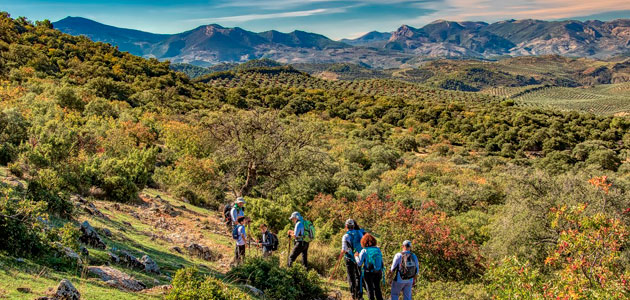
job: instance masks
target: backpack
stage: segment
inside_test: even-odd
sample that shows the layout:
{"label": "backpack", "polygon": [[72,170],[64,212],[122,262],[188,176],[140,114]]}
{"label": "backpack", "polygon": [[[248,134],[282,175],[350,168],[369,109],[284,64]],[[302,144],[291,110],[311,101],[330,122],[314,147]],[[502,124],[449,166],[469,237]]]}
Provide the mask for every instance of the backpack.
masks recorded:
{"label": "backpack", "polygon": [[303,241],[307,242],[311,242],[315,237],[315,229],[312,223],[308,221],[304,220],[301,221],[304,223],[304,234]]}
{"label": "backpack", "polygon": [[352,247],[353,252],[360,253],[363,248],[362,247],[360,242],[362,237],[364,233],[364,230],[360,229],[361,230],[350,230],[346,233],[350,236],[351,249]]}
{"label": "backpack", "polygon": [[405,252],[407,253],[401,253],[401,261],[398,268],[398,272],[402,280],[408,280],[414,278],[417,274],[417,266],[414,259],[413,258],[413,254],[409,252]]}
{"label": "backpack", "polygon": [[233,206],[230,204],[226,204],[224,207],[223,215],[226,222],[226,223],[230,222],[231,224],[231,210]]}
{"label": "backpack", "polygon": [[234,226],[232,233],[232,237],[234,240],[238,240],[240,236],[240,234],[239,229],[244,226],[242,225],[236,225],[238,226]]}
{"label": "backpack", "polygon": [[365,255],[367,255],[366,258],[365,269],[363,269],[367,272],[377,272],[382,270],[383,269],[383,265],[382,254],[379,248],[375,247],[369,247],[365,248],[366,251]]}
{"label": "backpack", "polygon": [[268,237],[270,240],[270,246],[269,246],[271,251],[276,251],[278,250],[279,242],[277,235],[273,233],[269,232]]}

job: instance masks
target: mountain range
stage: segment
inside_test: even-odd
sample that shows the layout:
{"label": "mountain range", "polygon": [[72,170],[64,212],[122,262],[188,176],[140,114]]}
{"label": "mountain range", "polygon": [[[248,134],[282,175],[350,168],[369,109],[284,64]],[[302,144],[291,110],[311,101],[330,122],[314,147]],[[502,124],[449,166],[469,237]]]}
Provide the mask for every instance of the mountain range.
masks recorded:
{"label": "mountain range", "polygon": [[268,58],[284,63],[322,63],[351,62],[381,68],[387,68],[418,64],[427,59],[438,58],[482,58],[486,59],[505,56],[544,55],[552,54],[575,57],[605,58],[630,53],[630,20],[622,19],[611,21],[574,21],[508,20],[489,24],[484,22],[458,22],[439,20],[420,28],[403,25],[395,31],[390,33],[373,31],[358,38],[334,41],[320,34],[298,31],[284,33],[272,30],[258,33],[238,28],[226,28],[216,24],[202,26],[177,34],[156,34],[106,25],[81,17],[68,17],[53,23],[55,28],[72,35],[84,35],[95,41],[110,43],[135,55],[204,66],[227,62],[238,62],[260,58]]}

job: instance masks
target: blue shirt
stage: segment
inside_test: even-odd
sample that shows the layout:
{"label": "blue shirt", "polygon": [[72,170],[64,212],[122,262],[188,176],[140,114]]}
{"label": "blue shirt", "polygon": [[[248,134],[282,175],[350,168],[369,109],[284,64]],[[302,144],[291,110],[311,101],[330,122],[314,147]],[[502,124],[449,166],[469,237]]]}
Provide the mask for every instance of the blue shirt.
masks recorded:
{"label": "blue shirt", "polygon": [[244,225],[237,225],[238,227],[238,239],[236,244],[239,246],[241,246],[245,245],[247,237],[245,227]]}
{"label": "blue shirt", "polygon": [[[357,263],[358,266],[361,267],[367,262],[367,252],[366,248],[364,248],[356,259]],[[378,249],[379,252],[381,252],[381,266],[385,265],[384,264],[384,262],[382,260],[382,253],[379,247],[368,247],[370,248],[374,248]],[[377,262],[376,262],[374,263],[379,263]]]}
{"label": "blue shirt", "polygon": [[[397,271],[397,270],[402,260],[402,253],[410,253],[410,251],[405,251],[403,252],[397,253],[394,258],[391,268],[391,272]],[[397,272],[396,273],[396,281],[399,283],[412,283],[414,279],[402,280],[400,277],[399,273]],[[416,267],[416,274],[419,274],[419,265],[418,260],[415,254],[412,253],[412,259],[414,260]]]}
{"label": "blue shirt", "polygon": [[294,234],[296,238],[296,241],[302,241],[304,236],[304,226],[302,222],[302,220],[297,221],[294,228]]}

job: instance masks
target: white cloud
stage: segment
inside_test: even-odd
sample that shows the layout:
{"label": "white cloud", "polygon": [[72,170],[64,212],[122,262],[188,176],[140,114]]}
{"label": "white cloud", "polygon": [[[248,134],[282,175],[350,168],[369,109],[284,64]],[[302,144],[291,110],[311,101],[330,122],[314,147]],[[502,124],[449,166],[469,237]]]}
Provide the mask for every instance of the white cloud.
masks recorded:
{"label": "white cloud", "polygon": [[231,16],[222,17],[208,18],[194,19],[188,20],[188,22],[199,23],[224,22],[245,22],[255,20],[271,19],[280,18],[299,17],[303,17],[322,14],[327,14],[344,12],[346,8],[320,8],[322,9],[317,9],[298,11],[293,11],[276,13],[260,14],[251,14]]}

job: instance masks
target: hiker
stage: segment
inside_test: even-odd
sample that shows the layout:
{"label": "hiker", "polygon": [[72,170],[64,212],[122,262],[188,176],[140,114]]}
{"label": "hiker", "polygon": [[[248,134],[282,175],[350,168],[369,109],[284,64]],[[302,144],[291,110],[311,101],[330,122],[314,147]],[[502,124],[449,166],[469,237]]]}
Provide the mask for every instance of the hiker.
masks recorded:
{"label": "hiker", "polygon": [[350,286],[350,289],[353,299],[362,299],[363,288],[361,274],[358,266],[354,257],[358,256],[362,249],[361,243],[364,233],[364,231],[359,228],[353,219],[348,219],[345,223],[346,234],[343,235],[342,240],[342,249],[340,253],[340,257],[343,256],[346,264],[347,274],[347,279]]}
{"label": "hiker", "polygon": [[233,207],[230,212],[231,219],[232,221],[232,225],[235,226],[237,225],[237,221],[238,217],[243,216],[244,216],[244,206],[246,202],[243,197],[238,197]]}
{"label": "hiker", "polygon": [[404,240],[402,247],[402,251],[395,255],[390,271],[390,276],[395,276],[394,280],[392,280],[391,295],[391,300],[398,300],[401,291],[404,297],[404,300],[412,300],[412,287],[415,286],[417,280],[417,276],[419,272],[419,264],[416,255],[411,252],[412,248],[412,243],[408,240]]}
{"label": "hiker", "polygon": [[314,238],[314,229],[311,223],[303,219],[299,212],[293,212],[289,218],[295,225],[294,230],[288,230],[289,237],[295,239],[295,244],[292,250],[288,260],[288,266],[290,267],[300,254],[302,255],[302,262],[306,269],[308,266],[308,250],[310,241]]}
{"label": "hiker", "polygon": [[269,257],[273,255],[273,251],[276,251],[278,246],[278,240],[277,236],[273,233],[269,231],[266,224],[262,224],[260,227],[262,236],[258,243],[260,248],[261,246],[263,250],[263,258]]}
{"label": "hiker", "polygon": [[236,225],[233,230],[232,234],[233,238],[236,242],[234,264],[237,265],[241,263],[245,257],[247,235],[245,227],[249,224],[250,219],[244,216],[239,216],[236,221]]}
{"label": "hiker", "polygon": [[383,263],[382,252],[377,246],[377,241],[375,237],[368,233],[365,233],[360,242],[363,249],[360,253],[357,259],[357,264],[359,268],[363,267],[363,273],[364,281],[366,284],[366,288],[368,292],[369,300],[383,300],[381,288],[381,281],[383,278]]}

